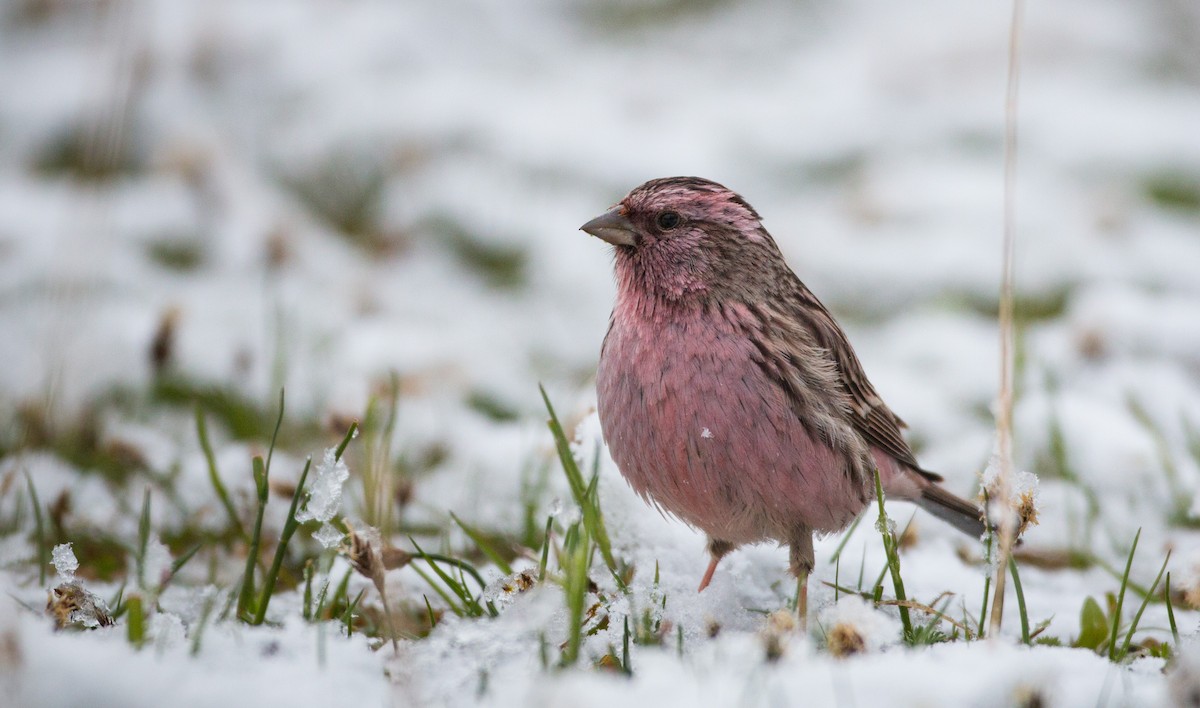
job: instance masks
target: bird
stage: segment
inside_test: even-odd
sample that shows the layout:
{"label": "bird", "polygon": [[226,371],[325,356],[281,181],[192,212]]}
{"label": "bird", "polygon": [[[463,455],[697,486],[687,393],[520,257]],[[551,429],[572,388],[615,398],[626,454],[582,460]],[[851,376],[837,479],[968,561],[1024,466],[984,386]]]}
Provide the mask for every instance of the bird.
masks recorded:
{"label": "bird", "polygon": [[807,626],[807,580],[815,564],[813,537],[843,531],[875,498],[876,472],[886,498],[910,501],[971,536],[980,537],[986,529],[981,507],[944,489],[941,476],[921,467],[903,434],[904,422],[885,404],[867,376],[845,333],[824,305],[792,271],[758,213],[743,197],[715,182],[693,176],[653,179],[630,191],[615,207],[584,224],[580,230],[613,245],[616,295],[596,371],[597,412],[611,458],[634,491],[651,504],[706,534],[710,560],[698,590],[707,588],[722,558],[741,545],[773,541],[789,546],[789,569],[797,580],[796,605],[800,627]]}

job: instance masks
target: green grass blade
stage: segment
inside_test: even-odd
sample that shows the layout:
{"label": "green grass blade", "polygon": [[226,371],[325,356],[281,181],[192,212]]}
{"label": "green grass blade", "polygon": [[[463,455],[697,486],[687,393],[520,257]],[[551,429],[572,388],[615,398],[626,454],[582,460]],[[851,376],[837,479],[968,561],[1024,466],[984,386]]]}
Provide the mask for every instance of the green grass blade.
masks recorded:
{"label": "green grass blade", "polygon": [[205,416],[201,407],[197,405],[195,409],[195,420],[199,442],[206,461],[210,481],[219,500],[229,519],[230,525],[244,542],[249,543],[249,538],[233,504],[227,490],[220,477],[213,450],[208,434]]}
{"label": "green grass blade", "polygon": [[544,582],[548,563],[549,551],[551,543],[551,536],[553,516],[547,518],[540,559],[538,569],[538,583]]}
{"label": "green grass blade", "polygon": [[[417,551],[416,555],[424,560],[439,578],[462,602],[465,609],[470,616],[478,616],[483,614],[484,610],[465,586],[443,570],[437,564],[434,559],[428,554],[410,537],[410,541]],[[447,560],[444,556],[437,559],[443,561]],[[476,578],[482,585],[482,578]]]}
{"label": "green grass blade", "polygon": [[[879,515],[879,529],[884,545],[888,560],[888,568],[891,574],[896,600],[903,602],[907,600],[900,568],[899,555],[895,537],[889,528],[887,516],[884,505],[884,495],[877,467],[874,471],[874,477]],[[906,639],[911,639],[914,635],[910,615],[907,607],[899,604],[898,608]]]}
{"label": "green grass blade", "polygon": [[348,604],[342,618],[343,623],[346,629],[346,635],[348,639],[353,633],[353,613],[364,596],[367,588],[363,588],[356,596],[354,600]]}
{"label": "green grass blade", "polygon": [[[348,601],[348,592],[349,584],[353,571],[347,570],[335,588],[333,594],[329,597],[325,606],[328,610],[329,618],[333,618],[335,609],[341,602]],[[324,617],[324,607],[322,612],[321,616]]]}
{"label": "green grass blade", "polygon": [[146,487],[144,491],[142,509],[139,517],[138,540],[135,559],[138,583],[139,588],[146,590],[145,561],[150,535],[150,509],[151,503],[150,488]]}
{"label": "green grass blade", "polygon": [[1018,571],[1017,564],[1014,557],[1010,554],[1009,559],[1009,569],[1011,575],[1018,604],[1022,634],[1022,640],[1024,644],[1031,645],[1030,628],[1025,598]]}
{"label": "green grass blade", "polygon": [[44,520],[39,499],[28,469],[24,469],[24,474],[29,491],[32,506],[34,514],[39,573],[39,586],[45,586],[47,569],[50,564],[50,554],[46,537]]}
{"label": "green grass blade", "polygon": [[414,564],[410,566],[414,571],[418,573],[426,582],[447,604],[452,613],[460,617],[468,615],[467,613],[451,596],[444,588],[418,566]]}
{"label": "green grass blade", "polygon": [[[880,480],[880,470],[875,467],[875,499],[880,509],[880,534],[883,540],[883,549],[888,555],[888,569],[892,574],[892,587],[895,591],[896,599],[902,602],[908,599],[904,591],[904,578],[900,574],[900,552],[896,546],[895,536],[888,527],[888,512],[883,509],[883,486]],[[900,624],[904,625],[904,637],[912,637],[912,618],[908,617],[908,608],[900,604]]]}
{"label": "green grass blade", "polygon": [[511,566],[491,545],[483,535],[478,530],[464,522],[451,511],[450,516],[486,557],[490,560],[506,575],[510,575],[514,572]]}
{"label": "green grass blade", "polygon": [[986,632],[986,620],[988,613],[989,597],[991,589],[991,583],[992,579],[990,574],[985,577],[985,583],[983,593],[982,605],[978,621],[978,629],[977,638],[981,639],[985,638]]}
{"label": "green grass blade", "polygon": [[264,469],[264,478],[269,476],[270,467],[278,436],[284,416],[285,406],[285,391],[281,387],[279,398],[279,410],[275,426],[271,437]]}
{"label": "green grass blade", "polygon": [[1165,600],[1169,623],[1176,651],[1178,651],[1180,638],[1173,610],[1170,588],[1170,573],[1167,573],[1165,581]]}
{"label": "green grass blade", "polygon": [[281,532],[280,540],[276,548],[271,567],[267,573],[252,624],[259,625],[264,621],[266,612],[285,558],[287,547],[299,525],[296,516],[305,485],[311,466],[311,455],[306,462],[294,492],[288,514]]}
{"label": "green grass blade", "polygon": [[184,566],[194,557],[203,546],[203,544],[196,544],[173,562],[166,578],[163,582],[163,588],[172,581],[177,573],[181,571]]}
{"label": "green grass blade", "polygon": [[840,541],[833,554],[831,555],[830,560],[835,563],[840,560],[840,557],[846,545],[857,529],[865,514],[859,514],[852,523],[850,527],[843,533]]}
{"label": "green grass blade", "polygon": [[1128,556],[1121,584],[1111,622],[1111,633],[1109,643],[1109,659],[1114,662],[1117,658],[1117,640],[1121,619],[1124,598],[1132,563],[1140,536],[1141,528],[1139,528],[1132,545]]}
{"label": "green grass blade", "polygon": [[201,648],[202,638],[216,604],[216,595],[210,595],[205,599],[200,616],[194,628],[191,632],[192,638],[190,652],[191,656],[197,656]]}
{"label": "green grass blade", "polygon": [[313,600],[312,583],[314,572],[312,558],[305,563],[303,570],[303,575],[304,589],[302,598],[302,616],[307,621],[313,621]]}
{"label": "green grass blade", "polygon": [[145,618],[142,597],[134,593],[126,602],[127,610],[126,614],[127,636],[129,643],[135,647],[140,648],[145,640]]}
{"label": "green grass blade", "polygon": [[427,611],[430,624],[430,629],[431,633],[437,624],[436,615],[427,596],[423,594],[422,596],[424,600]]}
{"label": "green grass blade", "polygon": [[623,670],[626,675],[632,675],[630,659],[630,637],[629,618],[627,614],[624,618],[622,665]]}
{"label": "green grass blade", "polygon": [[[434,561],[447,564],[471,576],[476,582],[480,586],[481,590],[486,590],[487,584],[477,570],[469,563],[463,560],[442,554],[434,553],[426,553],[425,557]],[[465,587],[465,581],[461,584]]]}
{"label": "green grass blade", "polygon": [[358,421],[353,421],[349,427],[347,432],[335,451],[335,460],[341,461],[340,460],[349,444],[354,438],[356,436],[359,426]]}
{"label": "green grass blade", "polygon": [[610,541],[597,500],[588,496],[588,488],[571,451],[569,442],[544,387],[538,386],[550,417],[548,424],[556,443],[556,448],[575,500],[583,512],[584,522],[590,534],[599,548],[602,556],[611,573],[619,578],[618,566],[612,554]]}
{"label": "green grass blade", "polygon": [[124,580],[113,598],[107,603],[111,610],[109,614],[110,618],[115,621],[124,613],[125,609],[124,598],[124,594],[126,585]]}
{"label": "green grass blade", "polygon": [[256,518],[247,555],[245,569],[237,605],[237,618],[245,620],[251,604],[254,592],[254,571],[257,563],[261,538],[262,528],[268,492],[268,482],[264,459],[260,456],[255,456],[252,461],[253,476],[255,481],[258,501],[257,506]]}
{"label": "green grass blade", "polygon": [[588,571],[593,543],[589,537],[586,525],[579,523],[572,528],[576,533],[568,533],[568,540],[564,541],[562,557],[562,568],[564,572],[564,590],[568,613],[568,637],[562,659],[562,667],[569,667],[577,662],[583,638],[583,628],[588,580]]}
{"label": "green grass blade", "polygon": [[1162,579],[1171,555],[1169,550],[1157,575],[1150,588],[1150,592],[1143,600],[1133,618],[1120,652],[1120,659],[1128,655],[1133,636],[1137,628],[1143,613],[1149,603],[1154,591]]}

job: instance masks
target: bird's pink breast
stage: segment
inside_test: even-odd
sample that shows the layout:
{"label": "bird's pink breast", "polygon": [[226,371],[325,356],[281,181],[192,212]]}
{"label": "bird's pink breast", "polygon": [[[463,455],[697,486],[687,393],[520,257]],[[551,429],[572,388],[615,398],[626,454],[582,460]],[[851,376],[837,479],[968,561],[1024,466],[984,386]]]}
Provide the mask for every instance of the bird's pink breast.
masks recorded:
{"label": "bird's pink breast", "polygon": [[600,421],[611,455],[634,490],[658,506],[718,539],[738,544],[772,539],[786,541],[799,529],[831,532],[843,528],[863,507],[866,491],[856,488],[835,463],[833,450],[814,439],[793,413],[783,391],[756,363],[757,349],[737,322],[752,315],[740,306],[635,307],[620,298],[600,361],[597,384]]}

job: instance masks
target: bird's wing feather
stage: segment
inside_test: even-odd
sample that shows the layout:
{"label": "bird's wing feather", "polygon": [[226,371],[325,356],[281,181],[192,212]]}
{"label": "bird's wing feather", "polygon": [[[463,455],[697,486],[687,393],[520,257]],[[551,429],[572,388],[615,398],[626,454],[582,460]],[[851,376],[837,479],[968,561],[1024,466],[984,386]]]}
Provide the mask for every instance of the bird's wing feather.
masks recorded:
{"label": "bird's wing feather", "polygon": [[843,331],[826,308],[804,284],[793,276],[785,294],[775,300],[785,312],[780,313],[784,319],[801,322],[814,341],[838,372],[837,382],[848,397],[849,416],[854,426],[870,443],[884,451],[901,463],[934,480],[941,479],[935,474],[921,469],[901,431],[905,424],[882,400],[867,377],[860,362]]}

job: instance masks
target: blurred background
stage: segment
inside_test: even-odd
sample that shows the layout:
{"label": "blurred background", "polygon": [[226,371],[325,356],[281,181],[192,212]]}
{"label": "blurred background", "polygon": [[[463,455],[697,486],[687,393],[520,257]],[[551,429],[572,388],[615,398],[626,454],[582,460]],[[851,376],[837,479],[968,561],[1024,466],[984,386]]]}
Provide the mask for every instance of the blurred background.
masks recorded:
{"label": "blurred background", "polygon": [[[393,444],[415,517],[438,518],[448,508],[491,528],[519,525],[518,479],[547,443],[539,381],[575,420],[588,412],[596,361],[613,294],[609,247],[576,229],[648,178],[690,173],[723,182],[758,208],[795,270],[841,319],[878,389],[908,423],[921,460],[969,495],[991,452],[999,341],[995,322],[1001,249],[1003,99],[1010,3],[997,1],[920,3],[753,0],[514,0],[510,2],[7,0],[0,7],[0,454],[29,453],[24,462],[49,481],[55,469],[108,471],[110,482],[200,468],[191,408],[207,410],[221,440],[261,445],[281,387],[287,387],[289,444],[307,449],[375,402],[399,401]],[[1141,509],[1163,510],[1162,529],[1190,527],[1200,455],[1200,5],[1189,0],[1109,1],[1029,3],[1023,37],[1018,182],[1018,465],[1042,475],[1047,546],[1126,546]]]}

